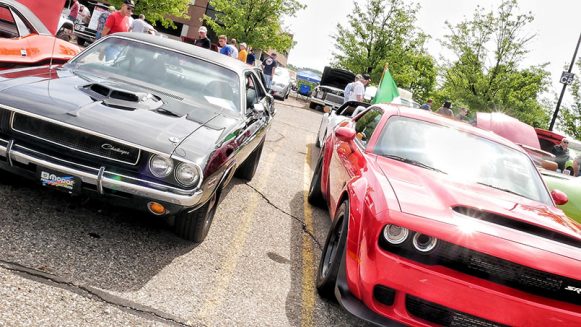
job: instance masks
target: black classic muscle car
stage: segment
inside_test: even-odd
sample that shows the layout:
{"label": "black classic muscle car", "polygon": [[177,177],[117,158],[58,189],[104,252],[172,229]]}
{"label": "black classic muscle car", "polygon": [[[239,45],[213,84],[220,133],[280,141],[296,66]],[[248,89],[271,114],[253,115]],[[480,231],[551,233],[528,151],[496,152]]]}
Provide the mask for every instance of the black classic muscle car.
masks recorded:
{"label": "black classic muscle car", "polygon": [[63,66],[4,71],[0,75],[0,173],[10,172],[38,180],[40,184],[73,194],[86,193],[97,195],[117,204],[145,210],[155,215],[173,217],[176,234],[186,239],[201,243],[206,237],[222,191],[234,175],[248,181],[254,176],[272,117],[274,102],[252,67],[232,58],[181,42],[138,33],[118,33],[100,40]]}

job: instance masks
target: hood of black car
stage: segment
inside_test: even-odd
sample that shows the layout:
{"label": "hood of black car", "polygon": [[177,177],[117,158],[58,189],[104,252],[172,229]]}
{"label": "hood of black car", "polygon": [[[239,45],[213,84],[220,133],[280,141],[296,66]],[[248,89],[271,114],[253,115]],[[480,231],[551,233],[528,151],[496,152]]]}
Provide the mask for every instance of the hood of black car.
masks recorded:
{"label": "hood of black car", "polygon": [[[89,80],[61,70],[58,78],[46,78],[46,76],[32,76],[0,81],[0,104],[29,113],[85,129],[164,153],[172,153],[176,145],[176,141],[180,142],[200,128],[221,115],[221,109],[198,107],[175,98],[149,90],[140,89],[135,86],[117,81],[97,80]],[[121,99],[110,99],[104,100],[87,91],[93,84],[127,94],[137,94],[140,98],[153,94],[147,101],[159,100],[163,105],[144,106],[138,103]],[[178,116],[172,115],[169,110],[180,108],[179,112],[189,112],[189,114]],[[217,140],[201,140],[201,142],[213,143]]]}
{"label": "hood of black car", "polygon": [[347,85],[349,83],[353,82],[355,78],[355,74],[346,70],[329,67],[327,65],[324,70],[321,80],[320,85],[331,86],[343,90]]}

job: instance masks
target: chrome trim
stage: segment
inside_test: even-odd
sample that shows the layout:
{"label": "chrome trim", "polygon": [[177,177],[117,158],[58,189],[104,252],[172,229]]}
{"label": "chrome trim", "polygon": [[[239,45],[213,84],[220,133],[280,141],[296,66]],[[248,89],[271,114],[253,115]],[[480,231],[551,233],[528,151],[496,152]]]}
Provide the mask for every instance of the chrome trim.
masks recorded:
{"label": "chrome trim", "polygon": [[97,190],[101,196],[102,194],[103,196],[104,192],[102,182],[103,175],[105,171],[105,167],[102,166],[99,170],[97,177],[97,182],[96,187],[97,185]]}
{"label": "chrome trim", "polygon": [[92,135],[100,137],[142,150],[150,153],[162,155],[167,155],[167,153],[160,152],[160,151],[145,147],[113,137],[86,129],[72,125],[64,123],[54,119],[49,118],[36,114],[2,104],[0,104],[0,109],[8,110],[12,112],[12,117],[16,113],[35,118],[55,124],[61,126],[72,129]]}
{"label": "chrome trim", "polygon": [[10,140],[8,143],[8,144],[5,151],[6,155],[6,157],[10,165],[11,166],[13,167],[14,165],[12,159],[12,148],[14,144],[14,140]]}
{"label": "chrome trim", "polygon": [[[141,197],[169,203],[187,207],[192,207],[198,204],[202,196],[202,190],[198,188],[187,190],[179,189],[169,186],[159,184],[145,180],[126,176],[106,171],[104,167],[98,169],[74,163],[43,154],[37,151],[16,145],[14,145],[10,151],[12,159],[16,162],[27,165],[32,164],[75,176],[81,179],[82,182],[93,185],[99,185],[99,179],[103,190],[108,189],[123,192]],[[54,162],[48,160],[37,158],[32,155],[22,152],[22,150],[40,154],[56,161]],[[140,183],[136,184],[130,182],[118,179],[129,179]],[[75,168],[63,165],[62,163],[74,165],[78,168]],[[0,154],[7,149],[0,145]],[[100,170],[104,171],[100,177]],[[89,171],[80,170],[79,168],[85,169]]]}
{"label": "chrome trim", "polygon": [[[65,145],[25,132],[14,128],[13,123],[16,115],[12,112],[10,120],[10,129],[19,133],[41,140],[75,151],[106,159],[109,160],[126,164],[129,164],[134,166],[138,164],[141,157],[141,149],[137,148],[139,152],[135,162],[132,162],[115,159],[108,157],[89,152],[81,150]],[[78,130],[86,134],[90,134],[94,136],[100,137],[102,136],[95,135],[88,133],[84,130]],[[111,141],[115,140],[104,138]],[[38,119],[36,116],[32,118]],[[120,141],[116,143],[121,143]],[[23,115],[26,116],[28,115]]]}

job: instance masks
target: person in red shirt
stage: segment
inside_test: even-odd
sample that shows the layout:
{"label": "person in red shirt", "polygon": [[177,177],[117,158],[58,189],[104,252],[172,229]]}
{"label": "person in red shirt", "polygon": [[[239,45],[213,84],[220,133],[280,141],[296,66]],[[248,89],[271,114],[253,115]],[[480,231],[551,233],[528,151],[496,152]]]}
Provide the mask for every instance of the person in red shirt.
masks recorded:
{"label": "person in red shirt", "polygon": [[78,0],[73,0],[73,4],[70,10],[69,14],[68,19],[74,22],[75,22],[78,16],[79,10],[79,5]]}
{"label": "person in red shirt", "polygon": [[124,0],[123,4],[119,10],[113,13],[108,17],[102,32],[102,36],[103,36],[119,32],[128,32],[129,28],[128,23],[128,17],[132,14],[134,6],[134,0]]}

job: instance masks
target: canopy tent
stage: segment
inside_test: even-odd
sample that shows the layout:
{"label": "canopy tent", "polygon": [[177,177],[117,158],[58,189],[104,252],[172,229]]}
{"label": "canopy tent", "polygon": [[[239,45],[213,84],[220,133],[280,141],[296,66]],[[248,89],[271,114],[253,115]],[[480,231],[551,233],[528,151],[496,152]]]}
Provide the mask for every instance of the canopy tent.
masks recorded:
{"label": "canopy tent", "polygon": [[321,79],[321,77],[315,73],[311,71],[303,70],[305,71],[299,71],[297,74],[297,80],[302,80],[307,81],[313,83],[320,83]]}

